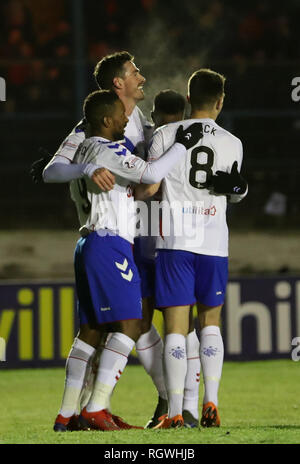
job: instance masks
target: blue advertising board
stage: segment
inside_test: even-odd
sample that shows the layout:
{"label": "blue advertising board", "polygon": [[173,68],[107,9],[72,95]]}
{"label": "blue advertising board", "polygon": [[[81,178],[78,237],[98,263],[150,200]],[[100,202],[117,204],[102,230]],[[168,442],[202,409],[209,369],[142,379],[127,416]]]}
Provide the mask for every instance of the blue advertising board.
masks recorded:
{"label": "blue advertising board", "polygon": [[19,367],[38,367],[63,366],[73,341],[77,328],[75,285],[71,282],[53,283],[39,283],[25,282],[23,283],[6,283],[0,285],[1,298],[0,307],[0,335],[6,343],[5,363],[1,363],[0,367],[14,368]]}
{"label": "blue advertising board", "polygon": [[280,277],[258,277],[231,279],[227,287],[226,302],[222,317],[223,334],[225,349],[225,358],[229,360],[248,360],[271,359],[290,358],[293,347],[292,343],[293,339],[300,336],[300,277]]}
{"label": "blue advertising board", "polygon": [[[1,282],[0,287],[1,296],[0,303],[0,358],[6,361],[0,363],[0,368],[49,367],[63,366],[78,328],[74,282]],[[225,351],[225,360],[250,360],[291,358],[292,340],[296,337],[300,337],[300,277],[271,277],[232,278],[228,283],[226,301],[222,313],[222,329]],[[155,310],[154,324],[163,336],[163,322],[161,312]],[[136,356],[134,351],[130,362],[135,360]]]}

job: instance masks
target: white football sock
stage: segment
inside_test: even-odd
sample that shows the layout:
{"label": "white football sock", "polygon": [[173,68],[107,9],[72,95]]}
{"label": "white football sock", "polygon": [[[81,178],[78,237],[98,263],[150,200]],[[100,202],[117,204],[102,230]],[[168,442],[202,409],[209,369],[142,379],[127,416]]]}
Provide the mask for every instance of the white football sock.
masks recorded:
{"label": "white football sock", "polygon": [[135,342],[129,337],[121,333],[114,333],[104,347],[100,360],[97,376],[94,384],[94,388],[90,399],[86,407],[87,412],[92,412],[104,409],[110,409],[110,398],[113,390],[123,371],[126,366],[128,359],[128,357],[134,346]]}
{"label": "white football sock", "polygon": [[90,361],[87,369],[85,378],[84,387],[81,394],[79,403],[78,407],[79,413],[87,405],[91,396],[94,386],[94,384],[97,374],[101,355],[107,339],[109,335],[106,335],[104,339],[101,337],[101,343],[96,350],[93,357]]}
{"label": "white football sock", "polygon": [[199,386],[201,365],[200,363],[199,346],[200,346],[198,337],[195,330],[189,333],[186,338],[187,366],[187,372],[185,380],[184,396],[183,403],[183,410],[187,410],[192,414],[194,418],[198,419],[199,415],[199,409],[198,405],[199,395]]}
{"label": "white football sock", "polygon": [[65,385],[61,408],[59,414],[65,417],[70,417],[77,412],[77,409],[81,392],[84,385],[85,378],[90,359],[94,356],[95,349],[90,345],[77,338],[75,338],[66,362],[66,372]]}
{"label": "white football sock", "polygon": [[164,348],[164,364],[165,380],[168,396],[169,408],[169,412],[168,414],[170,418],[182,413],[182,408],[184,389],[185,378],[187,369],[186,348],[186,339],[184,335],[174,333],[167,335],[166,334]]}
{"label": "white football sock", "polygon": [[92,393],[94,387],[94,383],[96,378],[99,364],[99,361],[104,345],[100,346],[97,350],[93,357],[90,361],[87,368],[85,380],[83,389],[81,394],[80,399],[79,411],[81,411],[88,403]]}
{"label": "white football sock", "polygon": [[205,391],[204,396],[203,403],[212,402],[217,406],[218,404],[218,391],[222,370],[224,354],[224,347],[221,333],[219,327],[215,326],[206,326],[200,332],[200,361],[202,367]]}
{"label": "white football sock", "polygon": [[148,374],[150,375],[160,397],[167,400],[167,395],[164,378],[163,367],[163,342],[161,338],[154,325],[152,325],[150,331],[140,336],[136,343],[136,352],[139,360]]}

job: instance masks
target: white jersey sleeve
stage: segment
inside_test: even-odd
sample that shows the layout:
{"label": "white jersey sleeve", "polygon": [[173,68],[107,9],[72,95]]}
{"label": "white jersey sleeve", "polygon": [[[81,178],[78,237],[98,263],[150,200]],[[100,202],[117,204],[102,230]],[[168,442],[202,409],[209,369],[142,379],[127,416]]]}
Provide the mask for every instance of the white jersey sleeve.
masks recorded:
{"label": "white jersey sleeve", "polygon": [[[181,144],[175,144],[169,151],[169,155],[163,157],[155,163],[151,164],[130,153],[124,146],[116,142],[110,142],[97,137],[91,137],[83,142],[76,153],[74,161],[79,164],[83,163],[87,165],[92,163],[95,165],[100,164],[116,174],[116,182],[114,188],[108,192],[102,192],[97,185],[88,178],[73,180],[70,187],[72,199],[75,201],[81,226],[89,230],[96,230],[106,228],[111,229],[127,240],[132,241],[136,232],[134,220],[134,228],[130,230],[123,226],[131,222],[131,216],[135,219],[134,202],[132,194],[131,181],[138,182],[147,173],[150,182],[155,182],[155,175],[163,176],[164,170],[169,170],[173,165],[175,160],[185,155],[185,147]],[[153,170],[155,164],[157,170]]]}
{"label": "white jersey sleeve", "polygon": [[85,175],[91,177],[93,173],[99,166],[95,166],[91,164],[87,165],[85,164],[77,165],[73,164],[76,152],[80,145],[85,140],[86,134],[86,124],[85,120],[81,120],[73,129],[71,133],[67,136],[43,171],[43,179],[45,183],[59,183],[70,182],[70,181],[84,176]]}
{"label": "white jersey sleeve", "polygon": [[181,144],[175,143],[162,158],[153,163],[143,161],[141,158],[132,154],[122,145],[117,142],[109,142],[101,140],[99,137],[92,137],[81,145],[76,155],[76,162],[81,163],[83,159],[86,164],[100,165],[110,170],[115,174],[136,183],[145,183],[150,184],[159,182],[169,171],[185,154],[185,147]]}
{"label": "white jersey sleeve", "polygon": [[[164,152],[166,148],[165,145],[163,128],[167,127],[168,126],[163,126],[155,130],[153,134],[149,144],[148,157],[148,161],[152,162],[153,161],[159,158]],[[171,141],[168,142],[171,143]],[[175,135],[174,138],[175,140]]]}
{"label": "white jersey sleeve", "polygon": [[52,160],[45,168],[43,172],[43,179],[45,183],[65,183],[80,178],[84,176],[92,177],[94,171],[100,167],[100,166],[89,163],[90,164],[78,164],[72,163],[66,158],[62,156],[56,156],[54,161]]}
{"label": "white jersey sleeve", "polygon": [[86,128],[86,124],[85,120],[81,120],[73,129],[71,132],[64,140],[57,150],[49,164],[56,161],[54,159],[58,156],[64,157],[71,162],[73,161],[76,151],[79,146],[84,140],[86,136],[85,133]]}

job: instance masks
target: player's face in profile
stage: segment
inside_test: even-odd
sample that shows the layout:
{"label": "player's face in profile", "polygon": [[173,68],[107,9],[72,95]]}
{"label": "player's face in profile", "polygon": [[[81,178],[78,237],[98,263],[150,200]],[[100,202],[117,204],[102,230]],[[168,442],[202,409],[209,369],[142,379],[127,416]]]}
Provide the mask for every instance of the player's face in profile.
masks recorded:
{"label": "player's face in profile", "polygon": [[124,75],[123,79],[124,83],[124,93],[126,97],[132,98],[136,101],[143,100],[144,96],[143,86],[146,80],[141,74],[140,71],[132,61],[128,61],[123,65]]}
{"label": "player's face in profile", "polygon": [[125,113],[125,107],[122,101],[118,100],[114,105],[114,111],[111,117],[112,119],[113,126],[112,128],[112,132],[113,140],[119,140],[123,138],[128,119]]}

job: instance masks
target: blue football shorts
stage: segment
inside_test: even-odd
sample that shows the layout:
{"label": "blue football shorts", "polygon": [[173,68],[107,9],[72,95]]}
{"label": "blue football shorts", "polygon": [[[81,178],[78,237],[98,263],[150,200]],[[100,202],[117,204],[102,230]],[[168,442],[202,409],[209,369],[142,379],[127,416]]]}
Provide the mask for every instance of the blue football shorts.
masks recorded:
{"label": "blue football shorts", "polygon": [[96,232],[92,232],[87,237],[83,237],[78,240],[74,256],[75,276],[80,324],[88,324],[92,326],[100,324],[112,323],[125,320],[142,318],[141,295],[141,286],[139,273],[134,262],[131,243],[117,235],[100,235]]}
{"label": "blue football shorts", "polygon": [[161,249],[157,250],[155,276],[155,293],[156,307],[182,306],[195,304],[197,302],[211,307],[218,306],[224,303],[226,288],[228,277],[228,257],[223,257],[203,255],[181,250],[165,250]]}
{"label": "blue football shorts", "polygon": [[134,241],[134,248],[133,253],[135,262],[139,272],[141,280],[141,286],[142,298],[154,297],[155,293],[155,263],[154,259],[149,258],[145,253],[144,246],[145,239],[149,237],[137,237]]}

